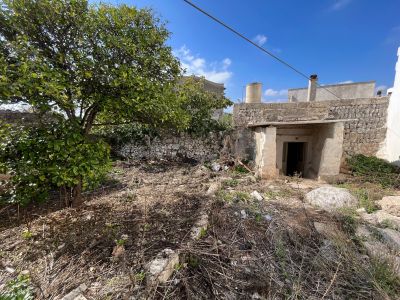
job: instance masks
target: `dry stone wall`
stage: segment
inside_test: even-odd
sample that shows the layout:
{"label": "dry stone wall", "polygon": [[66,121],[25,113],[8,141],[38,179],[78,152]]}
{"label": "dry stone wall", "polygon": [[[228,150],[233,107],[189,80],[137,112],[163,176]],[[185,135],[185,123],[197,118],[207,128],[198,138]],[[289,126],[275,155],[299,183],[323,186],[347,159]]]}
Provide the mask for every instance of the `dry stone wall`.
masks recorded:
{"label": "dry stone wall", "polygon": [[128,159],[157,159],[180,160],[185,160],[201,162],[213,160],[218,158],[223,147],[224,136],[225,136],[223,132],[210,132],[207,136],[201,137],[197,137],[184,133],[178,135],[170,134],[159,137],[152,138],[148,137],[143,141],[133,141],[124,145],[119,150],[115,151],[121,156]]}
{"label": "dry stone wall", "polygon": [[343,147],[344,155],[346,156],[358,153],[366,155],[376,155],[383,143],[386,135],[387,112],[389,101],[388,97],[377,98],[353,99],[316,102],[278,103],[235,104],[233,111],[233,119],[235,127],[240,128],[245,128],[252,124],[256,124],[266,122],[280,122],[301,121],[324,120],[347,119],[353,119],[345,123],[344,128],[344,142]]}

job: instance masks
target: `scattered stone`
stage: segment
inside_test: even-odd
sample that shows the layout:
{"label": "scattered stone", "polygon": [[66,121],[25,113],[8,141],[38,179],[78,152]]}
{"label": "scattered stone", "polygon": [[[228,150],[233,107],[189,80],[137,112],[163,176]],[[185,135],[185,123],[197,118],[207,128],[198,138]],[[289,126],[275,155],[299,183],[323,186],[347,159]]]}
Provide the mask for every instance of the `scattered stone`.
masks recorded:
{"label": "scattered stone", "polygon": [[201,177],[205,176],[209,174],[209,169],[206,167],[202,165],[193,173],[194,177]]}
{"label": "scattered stone", "polygon": [[214,196],[216,192],[220,189],[221,183],[219,182],[214,182],[213,184],[212,182],[206,193],[207,196]]}
{"label": "scattered stone", "polygon": [[87,300],[87,298],[81,294],[79,295],[75,298],[73,299],[76,300]]}
{"label": "scattered stone", "polygon": [[147,279],[149,284],[156,284],[157,282],[162,283],[166,283],[174,271],[175,269],[175,265],[179,264],[179,254],[174,251],[168,248],[163,250],[157,255],[155,259],[148,264],[147,268],[149,275]]}
{"label": "scattered stone", "polygon": [[242,219],[246,219],[247,218],[247,214],[245,210],[241,210],[240,213]]}
{"label": "scattered stone", "polygon": [[83,292],[87,290],[87,286],[83,283],[75,289],[73,290],[62,298],[61,300],[82,300],[86,299],[82,294]]}
{"label": "scattered stone", "polygon": [[388,228],[380,229],[382,228],[378,229],[385,243],[391,248],[396,251],[400,251],[400,234],[398,231]]}
{"label": "scattered stone", "polygon": [[30,271],[28,270],[24,270],[20,272],[20,274],[26,276],[30,275]]}
{"label": "scattered stone", "polygon": [[13,274],[15,271],[15,269],[7,266],[8,267],[5,267],[6,272],[11,273],[9,274]]}
{"label": "scattered stone", "polygon": [[120,258],[120,257],[124,256],[125,252],[125,248],[124,245],[117,245],[115,246],[114,247],[112,252],[112,256],[116,258]]}
{"label": "scattered stone", "polygon": [[217,172],[221,170],[222,168],[220,164],[216,162],[213,162],[211,165],[211,169],[215,172]]}
{"label": "scattered stone", "polygon": [[271,221],[272,220],[272,216],[271,216],[267,214],[263,216],[266,221]]}
{"label": "scattered stone", "polygon": [[198,218],[198,219],[196,223],[193,226],[191,230],[191,237],[192,239],[196,239],[200,238],[203,231],[207,229],[208,225],[208,214],[204,213]]}
{"label": "scattered stone", "polygon": [[263,200],[263,196],[257,191],[253,191],[250,195],[255,199],[258,201],[262,201]]}
{"label": "scattered stone", "polygon": [[65,247],[65,243],[62,244],[57,247],[58,251],[59,250],[63,249]]}
{"label": "scattered stone", "polygon": [[254,300],[259,299],[264,299],[264,297],[260,297],[262,296],[258,293],[256,292],[252,294],[251,299],[256,299]]}
{"label": "scattered stone", "polygon": [[356,211],[358,214],[362,214],[367,213],[366,209],[363,207],[361,208],[356,209]]}
{"label": "scattered stone", "polygon": [[400,196],[387,196],[382,198],[382,200],[376,202],[382,209],[388,213],[389,213],[398,217],[400,217]]}
{"label": "scattered stone", "polygon": [[334,187],[330,186],[324,186],[313,190],[305,195],[305,200],[310,204],[325,210],[329,212],[332,212],[341,208],[348,207],[353,207],[357,205],[357,199],[353,196],[350,193],[347,189]]}

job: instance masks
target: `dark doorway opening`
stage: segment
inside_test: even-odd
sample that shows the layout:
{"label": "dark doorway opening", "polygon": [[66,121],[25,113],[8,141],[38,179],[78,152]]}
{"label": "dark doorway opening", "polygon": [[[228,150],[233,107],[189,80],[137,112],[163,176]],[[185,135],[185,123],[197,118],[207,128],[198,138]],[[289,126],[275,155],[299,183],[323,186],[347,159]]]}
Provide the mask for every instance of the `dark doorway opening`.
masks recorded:
{"label": "dark doorway opening", "polygon": [[287,161],[286,170],[286,174],[284,175],[291,176],[299,176],[303,177],[304,173],[305,150],[306,149],[305,144],[304,142],[288,142],[287,145],[287,152],[286,163]]}

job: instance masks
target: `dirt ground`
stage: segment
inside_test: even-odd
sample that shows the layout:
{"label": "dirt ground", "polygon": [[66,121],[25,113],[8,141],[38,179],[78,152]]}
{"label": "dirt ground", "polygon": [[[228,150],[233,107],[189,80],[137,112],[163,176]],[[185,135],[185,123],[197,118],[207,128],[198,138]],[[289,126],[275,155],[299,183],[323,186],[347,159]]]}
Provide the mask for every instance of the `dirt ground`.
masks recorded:
{"label": "dirt ground", "polygon": [[[303,200],[304,193],[325,183],[295,178],[284,178],[274,181],[260,181],[251,175],[230,170],[214,172],[202,165],[163,163],[141,163],[129,164],[120,162],[115,165],[112,175],[115,185],[90,199],[79,209],[61,208],[57,201],[32,209],[27,213],[22,210],[18,213],[13,207],[0,210],[0,292],[6,289],[6,283],[21,273],[30,275],[30,284],[34,287],[35,299],[60,299],[83,283],[88,287],[82,294],[86,299],[350,299],[395,299],[397,290],[382,288],[373,268],[373,262],[351,234],[351,222],[341,215],[335,216],[307,206]],[[148,285],[146,267],[160,251],[167,248],[180,253],[180,259],[170,279],[164,283]],[[208,215],[209,224],[199,238],[191,241],[191,229],[203,212]],[[316,222],[330,228],[325,236],[315,228]],[[220,186],[214,196],[207,195],[207,191],[212,184]],[[256,190],[262,199],[251,195]]]}

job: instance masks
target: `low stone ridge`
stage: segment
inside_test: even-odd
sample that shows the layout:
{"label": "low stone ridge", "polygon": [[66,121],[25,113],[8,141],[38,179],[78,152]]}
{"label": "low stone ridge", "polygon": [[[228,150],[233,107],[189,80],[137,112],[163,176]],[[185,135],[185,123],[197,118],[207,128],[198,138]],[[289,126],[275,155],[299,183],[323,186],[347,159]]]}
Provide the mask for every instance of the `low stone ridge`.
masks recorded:
{"label": "low stone ridge", "polygon": [[376,212],[369,214],[365,212],[361,213],[360,215],[362,219],[372,224],[377,225],[384,226],[400,230],[400,217],[390,214],[385,211],[381,210],[376,211]]}
{"label": "low stone ridge", "polygon": [[337,210],[344,207],[353,207],[357,205],[357,199],[353,196],[350,193],[347,189],[330,186],[324,186],[319,188],[318,188],[311,191],[305,195],[305,200],[310,204],[317,207],[330,212]]}

